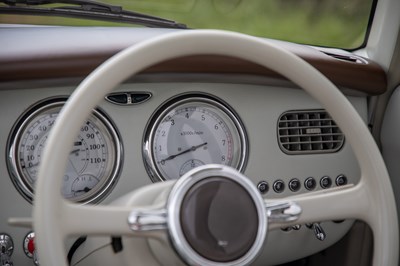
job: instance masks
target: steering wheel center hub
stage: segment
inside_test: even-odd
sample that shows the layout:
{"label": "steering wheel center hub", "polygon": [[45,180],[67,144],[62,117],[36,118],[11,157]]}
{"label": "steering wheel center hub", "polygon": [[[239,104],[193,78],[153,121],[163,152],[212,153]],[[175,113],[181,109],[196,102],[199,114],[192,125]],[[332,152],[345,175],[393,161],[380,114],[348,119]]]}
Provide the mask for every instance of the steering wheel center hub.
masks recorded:
{"label": "steering wheel center hub", "polygon": [[171,190],[167,205],[168,213],[168,231],[174,247],[178,254],[189,264],[202,265],[211,265],[217,263],[221,265],[227,264],[232,265],[240,265],[247,264],[255,259],[262,247],[267,231],[268,222],[263,200],[252,183],[240,173],[232,168],[220,165],[205,165],[194,169],[180,178]]}
{"label": "steering wheel center hub", "polygon": [[233,261],[241,257],[247,253],[256,240],[258,225],[258,218],[257,209],[252,198],[246,189],[235,181],[222,177],[212,177],[202,180],[195,184],[186,194],[182,203],[180,219],[183,233],[190,246],[198,253],[202,256],[213,261],[224,262]]}

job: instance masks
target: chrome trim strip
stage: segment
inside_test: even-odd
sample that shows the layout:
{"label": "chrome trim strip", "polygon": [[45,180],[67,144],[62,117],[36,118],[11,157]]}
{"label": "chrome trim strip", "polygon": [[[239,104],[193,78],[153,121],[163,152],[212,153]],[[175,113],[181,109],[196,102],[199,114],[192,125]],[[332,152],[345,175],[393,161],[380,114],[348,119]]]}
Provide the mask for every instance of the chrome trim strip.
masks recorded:
{"label": "chrome trim strip", "polygon": [[163,230],[167,229],[167,210],[163,208],[161,209],[134,209],[130,214],[128,218],[128,223],[131,230],[138,233],[143,232],[150,231]]}
{"label": "chrome trim strip", "polygon": [[275,202],[273,203],[265,201],[265,206],[268,218],[269,223],[282,223],[296,221],[299,217],[302,212],[302,211],[301,207],[297,204],[293,202]]}

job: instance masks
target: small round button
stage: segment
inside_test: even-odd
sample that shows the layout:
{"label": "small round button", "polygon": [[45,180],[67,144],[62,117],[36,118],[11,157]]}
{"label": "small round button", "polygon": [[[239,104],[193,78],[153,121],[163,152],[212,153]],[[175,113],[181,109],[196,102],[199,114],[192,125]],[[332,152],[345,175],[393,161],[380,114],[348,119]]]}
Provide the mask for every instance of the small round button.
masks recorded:
{"label": "small round button", "polygon": [[323,176],[320,181],[320,185],[323,189],[327,189],[327,188],[331,187],[332,183],[332,181],[330,177],[328,176]]}
{"label": "small round button", "polygon": [[301,185],[300,181],[296,178],[292,179],[291,179],[288,186],[289,186],[289,189],[294,192],[298,191],[300,189]]}
{"label": "small round button", "polygon": [[338,176],[337,176],[336,180],[336,184],[337,186],[341,186],[346,185],[348,181],[346,176],[342,174]]}
{"label": "small round button", "polygon": [[285,185],[283,181],[281,180],[276,180],[273,185],[273,190],[277,193],[282,193],[284,190],[285,189]]}
{"label": "small round button", "polygon": [[35,247],[35,242],[34,244],[35,238],[35,233],[33,232],[29,232],[25,237],[23,243],[23,249],[27,257],[32,258],[34,257]]}
{"label": "small round button", "polygon": [[311,190],[315,189],[316,185],[316,182],[314,178],[313,177],[309,177],[305,180],[304,185],[307,190]]}
{"label": "small round button", "polygon": [[265,194],[269,191],[269,184],[265,181],[260,181],[257,186],[257,187],[260,192],[260,193]]}

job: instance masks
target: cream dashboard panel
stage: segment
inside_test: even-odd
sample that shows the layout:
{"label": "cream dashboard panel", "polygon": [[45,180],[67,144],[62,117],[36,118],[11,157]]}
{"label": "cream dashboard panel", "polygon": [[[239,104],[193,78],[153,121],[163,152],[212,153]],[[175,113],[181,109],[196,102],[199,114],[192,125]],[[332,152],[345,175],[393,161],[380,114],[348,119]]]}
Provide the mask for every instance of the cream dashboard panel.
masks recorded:
{"label": "cream dashboard panel", "polygon": [[[133,83],[120,85],[114,92],[148,92],[153,95],[148,101],[135,105],[117,105],[104,100],[98,107],[110,118],[120,136],[123,150],[121,161],[121,170],[115,186],[100,204],[106,204],[135,189],[152,183],[145,166],[142,153],[144,133],[149,120],[157,109],[170,99],[181,94],[193,94],[204,93],[217,98],[228,104],[238,116],[245,130],[247,138],[247,157],[243,170],[244,174],[249,177],[256,187],[260,181],[266,181],[269,185],[269,190],[263,197],[270,198],[279,198],[309,192],[304,185],[305,180],[312,176],[316,182],[315,190],[322,189],[319,182],[322,177],[329,176],[332,180],[334,187],[336,176],[345,175],[350,183],[355,183],[359,180],[360,170],[349,145],[345,141],[343,147],[336,153],[291,155],[283,153],[277,141],[277,121],[283,113],[293,110],[318,110],[322,107],[303,91],[299,89],[269,86],[220,83],[187,83]],[[0,135],[0,147],[5,157],[0,162],[1,179],[0,194],[0,231],[9,234],[14,240],[14,253],[12,257],[15,265],[31,265],[31,260],[24,255],[22,248],[23,239],[30,229],[10,227],[7,223],[8,217],[31,217],[32,205],[20,195],[11,180],[7,165],[7,140],[16,121],[32,105],[47,98],[69,95],[73,92],[74,87],[42,87],[44,88],[3,90],[0,91],[1,130]],[[277,261],[269,261],[270,264],[279,263],[312,254],[327,247],[342,237],[352,225],[351,221],[341,223],[325,222],[325,230],[329,236],[329,240],[322,242],[316,239],[311,230],[304,227],[299,231],[291,232],[274,231],[270,233],[267,246],[269,251],[264,255],[273,254]],[[367,106],[366,97],[347,97],[365,121],[367,116]],[[284,244],[286,249],[291,248],[296,249],[307,240],[310,245],[288,258],[285,252],[273,243],[277,241]],[[294,193],[287,186],[294,177],[300,181],[300,188]],[[285,184],[285,188],[281,193],[274,192],[273,183],[279,179]]]}

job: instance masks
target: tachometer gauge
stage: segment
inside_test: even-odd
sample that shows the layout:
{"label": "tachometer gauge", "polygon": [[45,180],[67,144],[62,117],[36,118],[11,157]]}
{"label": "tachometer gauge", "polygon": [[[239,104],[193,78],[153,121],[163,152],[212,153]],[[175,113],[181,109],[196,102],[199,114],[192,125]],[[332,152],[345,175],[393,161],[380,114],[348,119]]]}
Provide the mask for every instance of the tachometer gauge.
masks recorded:
{"label": "tachometer gauge", "polygon": [[174,98],[163,105],[152,117],[145,132],[143,151],[146,168],[153,181],[176,179],[190,170],[199,166],[212,163],[231,166],[239,170],[243,170],[246,161],[247,145],[245,131],[238,117],[227,104],[211,96],[202,94],[198,95],[185,95]]}
{"label": "tachometer gauge", "polygon": [[[66,172],[63,177],[63,183],[61,192],[64,197],[73,201],[82,203],[97,202],[109,192],[117,177],[119,171],[121,158],[121,143],[116,131],[105,115],[98,110],[94,110],[82,126],[74,142],[68,159]],[[36,105],[23,114],[16,124],[9,140],[8,150],[9,160],[8,166],[15,185],[25,198],[31,201],[34,193],[34,184],[37,178],[39,166],[45,145],[51,129],[65,101],[61,100],[48,100]]]}

